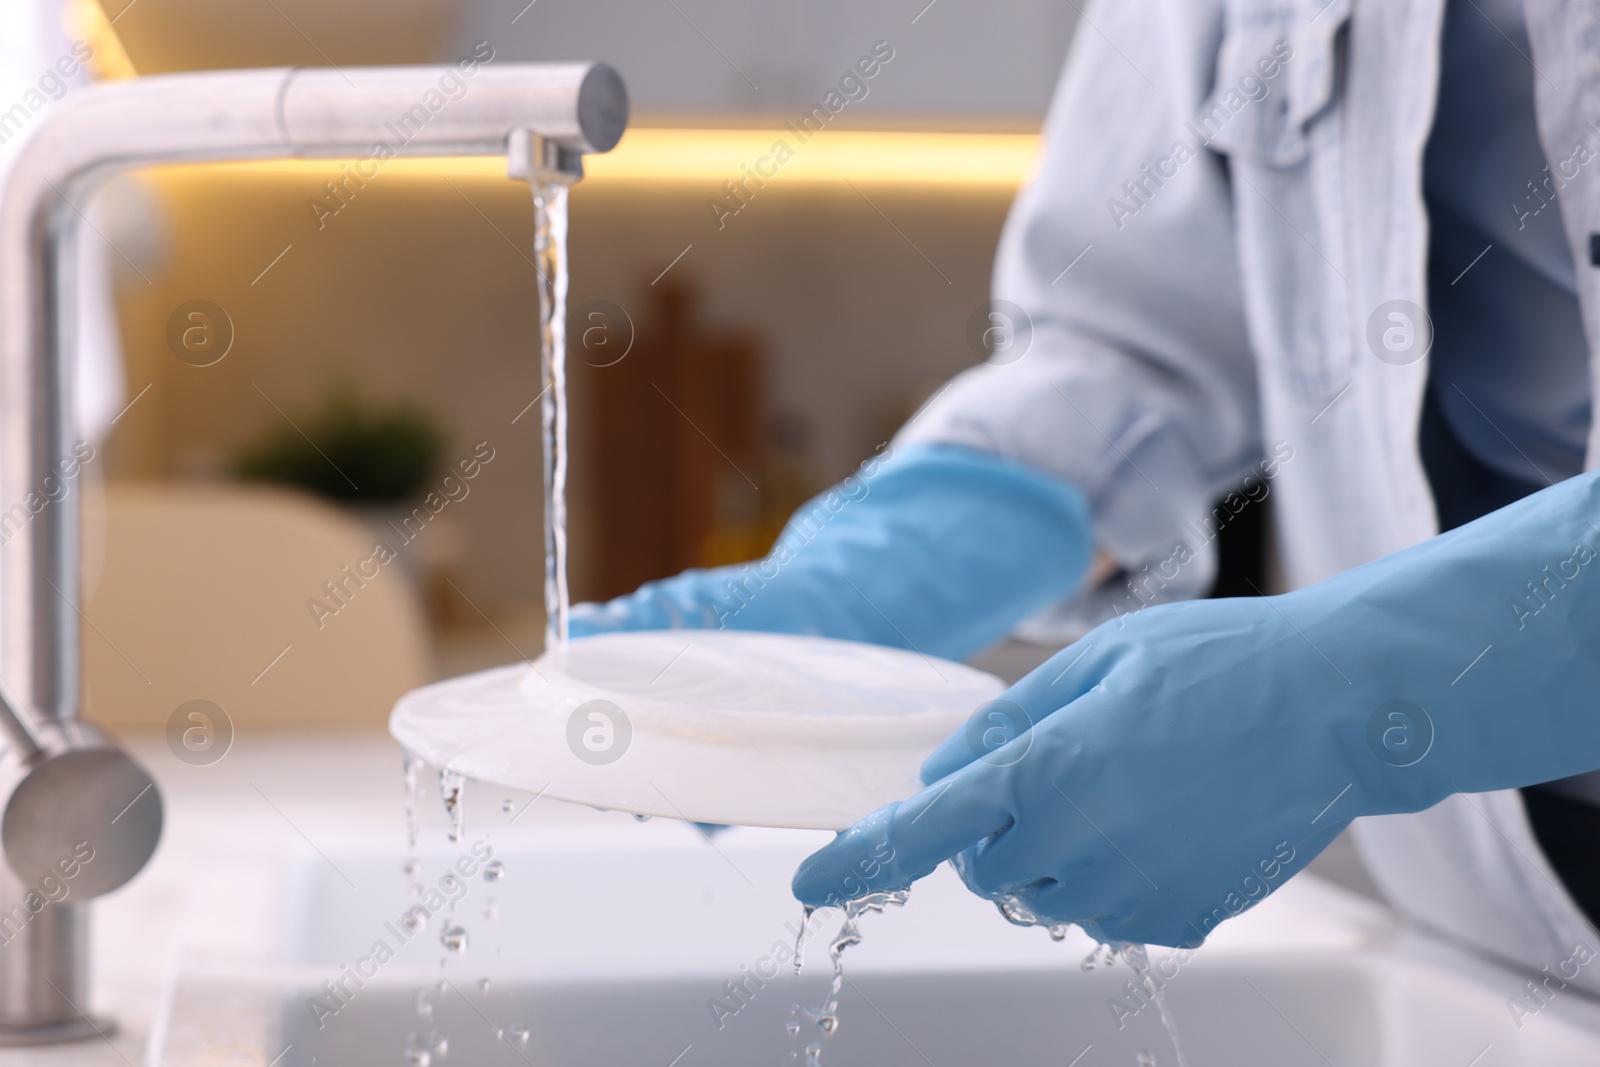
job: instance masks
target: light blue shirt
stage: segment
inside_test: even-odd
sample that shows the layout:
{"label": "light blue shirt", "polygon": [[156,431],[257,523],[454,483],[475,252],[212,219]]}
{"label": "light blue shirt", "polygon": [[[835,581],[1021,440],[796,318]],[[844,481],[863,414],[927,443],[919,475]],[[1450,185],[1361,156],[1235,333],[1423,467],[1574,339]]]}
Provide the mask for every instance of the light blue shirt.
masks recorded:
{"label": "light blue shirt", "polygon": [[1435,328],[1429,386],[1447,422],[1464,449],[1490,468],[1538,488],[1582,472],[1590,420],[1588,354],[1577,296],[1575,269],[1554,192],[1559,176],[1547,171],[1535,119],[1535,69],[1521,0],[1450,0],[1445,13],[1437,114],[1424,160],[1424,188],[1432,228],[1429,266],[1430,312]]}
{"label": "light blue shirt", "polygon": [[[1422,157],[1435,119],[1444,0],[1087,0],[1084,13],[1097,32],[1078,33],[1048,120],[1038,175],[1013,207],[996,257],[995,292],[1032,321],[1031,345],[961,374],[902,429],[899,442],[958,443],[1029,463],[1086,491],[1099,545],[1168,596],[1199,588],[1212,547],[1207,531],[1214,500],[1250,477],[1257,497],[1270,490],[1278,560],[1287,584],[1296,589],[1418,543],[1437,532],[1437,512],[1417,440],[1430,360],[1399,358],[1382,336],[1391,312],[1431,300]],[[1535,971],[1594,932],[1545,864],[1516,791],[1452,798],[1416,815],[1357,821],[1356,834],[1376,880],[1398,910],[1434,930]],[[1600,143],[1600,63],[1595,63],[1594,4],[1524,0],[1529,53],[1544,75],[1529,73],[1540,138],[1558,169],[1578,145]],[[1600,230],[1600,159],[1570,169],[1557,193],[1571,232],[1576,287],[1593,343],[1600,346],[1600,271],[1588,267],[1587,235]],[[1113,616],[1114,602],[1094,614],[1096,586],[1033,627],[1041,635]],[[1543,172],[1541,159],[1489,202],[1482,219],[1516,227],[1509,200]],[[1449,285],[1493,237],[1484,236],[1441,281],[1455,291],[1507,250],[1497,244],[1454,288]],[[1537,378],[1523,360],[1487,388],[1517,390]],[[1437,360],[1443,382],[1462,352],[1447,330]],[[1544,401],[1507,409],[1539,413],[1538,428],[1560,424]],[[1600,996],[1600,970],[1570,982]],[[1482,647],[1462,649],[1463,669]],[[1487,134],[1488,115],[1467,122]],[[1173,550],[1186,537],[1190,562]]]}

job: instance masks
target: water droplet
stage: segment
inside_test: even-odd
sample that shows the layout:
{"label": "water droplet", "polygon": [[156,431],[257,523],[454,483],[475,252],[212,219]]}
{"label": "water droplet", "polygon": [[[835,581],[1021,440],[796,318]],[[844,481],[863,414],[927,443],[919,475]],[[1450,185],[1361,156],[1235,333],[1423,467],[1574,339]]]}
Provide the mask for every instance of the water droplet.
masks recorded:
{"label": "water droplet", "polygon": [[479,979],[478,986],[480,993],[487,994],[490,988],[490,978],[484,977]]}
{"label": "water droplet", "polygon": [[449,822],[448,840],[452,843],[458,843],[464,838],[464,796],[465,780],[462,775],[447,769],[441,769],[439,773],[440,794]]}
{"label": "water droplet", "polygon": [[483,910],[483,915],[486,920],[493,921],[498,918],[499,912],[499,904],[492,898],[486,901]]}
{"label": "water droplet", "polygon": [[493,883],[502,880],[505,875],[505,868],[502,861],[495,859],[489,862],[483,869],[482,874],[484,881]]}
{"label": "water droplet", "polygon": [[[1172,1046],[1177,1067],[1188,1067],[1187,1060],[1174,1019],[1167,1002],[1162,984],[1151,971],[1147,947],[1140,943],[1118,942],[1111,946],[1115,955],[1130,967],[1141,990],[1156,1007],[1161,1022]],[[1155,1067],[1153,1058],[1148,1066],[1141,1063],[1141,1067]]]}
{"label": "water droplet", "polygon": [[[902,906],[909,897],[909,889],[890,892],[871,893],[843,905],[844,920],[829,947],[828,953],[833,966],[833,974],[828,993],[820,1007],[806,1009],[806,1013],[814,1020],[825,1037],[830,1036],[837,1030],[839,1023],[837,1011],[844,980],[842,956],[847,949],[862,942],[858,919],[869,912],[880,913],[888,906]],[[806,1047],[806,1067],[820,1067],[820,1045],[815,1043]]]}
{"label": "water droplet", "polygon": [[407,1035],[405,1054],[405,1061],[409,1067],[429,1067],[432,1062],[432,1054],[426,1046],[419,1043],[415,1034]]}
{"label": "water droplet", "polygon": [[513,812],[516,806],[514,800],[508,798],[502,802],[501,809],[502,813],[509,814]]}
{"label": "water droplet", "polygon": [[420,908],[413,908],[402,917],[402,925],[414,935],[425,927],[427,922],[427,912]]}
{"label": "water droplet", "polygon": [[433,1031],[430,1035],[431,1052],[435,1057],[443,1058],[448,1055],[449,1047],[448,1038],[437,1031]]}
{"label": "water droplet", "polygon": [[1138,1067],[1157,1067],[1156,1061],[1152,1054],[1145,1050],[1140,1050],[1137,1055],[1136,1060]]}
{"label": "water droplet", "polygon": [[796,934],[793,969],[796,976],[801,975],[803,960],[803,948],[809,932],[809,925],[816,909],[806,904],[803,908],[802,922]]}
{"label": "water droplet", "polygon": [[442,977],[436,984],[437,991],[442,994],[446,992],[448,988],[448,984]]}
{"label": "water droplet", "polygon": [[460,953],[467,949],[468,941],[468,933],[466,929],[456,924],[452,924],[445,927],[441,934],[440,942],[449,952]]}
{"label": "water droplet", "polygon": [[530,1031],[526,1026],[520,1024],[511,1026],[507,1032],[509,1038],[512,1043],[525,1048],[528,1044],[530,1039]]}
{"label": "water droplet", "polygon": [[431,1016],[433,1009],[431,1003],[428,1001],[426,989],[418,988],[415,993],[414,998],[415,1010],[419,1016],[426,1017]]}
{"label": "water droplet", "polygon": [[[1070,931],[1070,924],[1047,922],[1036,914],[1019,898],[1013,895],[1007,895],[994,902],[1002,915],[1011,924],[1022,926],[1038,926],[1044,928],[1053,941],[1060,942],[1066,939]],[[1081,965],[1084,970],[1094,970],[1093,953]]]}
{"label": "water droplet", "polygon": [[414,877],[420,873],[421,867],[420,863],[414,856],[406,859],[402,865],[402,873],[409,877]]}
{"label": "water droplet", "polygon": [[417,808],[417,800],[421,792],[421,772],[425,762],[410,752],[404,751],[402,767],[403,774],[404,808],[408,840],[411,848],[415,849],[419,839],[419,824]]}
{"label": "water droplet", "polygon": [[1004,896],[995,902],[998,909],[1004,918],[1013,925],[1030,926],[1043,925],[1040,919],[1018,898],[1014,896]]}
{"label": "water droplet", "polygon": [[785,1024],[785,1029],[788,1035],[792,1037],[796,1036],[800,1031],[801,1027],[799,1022],[792,1019]]}
{"label": "water droplet", "polygon": [[641,823],[650,821],[652,817],[650,814],[634,813],[632,818]]}

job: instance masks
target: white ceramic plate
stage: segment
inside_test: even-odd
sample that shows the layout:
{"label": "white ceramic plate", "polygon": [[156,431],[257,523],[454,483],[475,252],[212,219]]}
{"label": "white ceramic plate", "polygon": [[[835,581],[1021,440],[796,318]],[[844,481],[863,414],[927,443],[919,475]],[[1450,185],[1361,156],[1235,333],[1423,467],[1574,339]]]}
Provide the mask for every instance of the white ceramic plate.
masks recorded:
{"label": "white ceramic plate", "polygon": [[472,779],[603,808],[715,823],[840,830],[884,804],[916,793],[920,763],[933,748],[1004,688],[997,678],[969,667],[911,652],[818,637],[715,631],[663,631],[601,635],[571,642],[563,655],[547,653],[537,661],[468,675],[410,692],[398,702],[390,718],[391,733],[413,754]]}

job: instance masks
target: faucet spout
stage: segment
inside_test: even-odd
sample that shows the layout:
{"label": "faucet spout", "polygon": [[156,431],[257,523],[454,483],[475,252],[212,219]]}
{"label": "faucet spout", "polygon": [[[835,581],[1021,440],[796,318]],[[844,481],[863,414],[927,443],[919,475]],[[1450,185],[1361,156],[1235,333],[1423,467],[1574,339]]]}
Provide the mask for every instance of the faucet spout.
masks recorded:
{"label": "faucet spout", "polygon": [[37,128],[15,162],[0,200],[0,567],[0,674],[17,698],[42,717],[73,715],[78,704],[76,503],[72,494],[31,515],[24,502],[71,462],[72,433],[69,363],[73,347],[72,238],[92,185],[114,171],[159,163],[295,158],[504,155],[513,131],[529,130],[570,157],[612,149],[626,126],[628,107],[622,80],[609,65],[593,64],[479,65],[469,79],[454,67],[379,67],[336,70],[280,69],[165,75],[94,87],[67,99]]}
{"label": "faucet spout", "polygon": [[[0,912],[34,895],[31,883],[56,860],[60,842],[92,824],[86,792],[110,801],[117,790],[137,792],[152,809],[146,816],[118,815],[129,840],[107,840],[95,853],[118,858],[79,883],[84,897],[113,888],[142,868],[160,833],[160,806],[153,782],[96,729],[74,721],[80,705],[79,494],[50,492],[67,471],[77,471],[72,365],[75,349],[74,236],[94,184],[119,170],[165,163],[305,158],[377,158],[473,155],[528,158],[530,145],[567,174],[581,173],[581,155],[614,148],[627,123],[628,101],[620,76],[605,64],[484,64],[468,61],[450,66],[251,70],[161,75],[92,87],[63,100],[33,131],[8,172],[0,199],[0,680],[11,700],[0,717],[0,800],[6,863],[0,866]],[[73,1039],[105,1032],[79,1011],[87,988],[84,904],[59,902],[30,917],[0,959],[0,1045]],[[61,823],[40,833],[44,819]]]}

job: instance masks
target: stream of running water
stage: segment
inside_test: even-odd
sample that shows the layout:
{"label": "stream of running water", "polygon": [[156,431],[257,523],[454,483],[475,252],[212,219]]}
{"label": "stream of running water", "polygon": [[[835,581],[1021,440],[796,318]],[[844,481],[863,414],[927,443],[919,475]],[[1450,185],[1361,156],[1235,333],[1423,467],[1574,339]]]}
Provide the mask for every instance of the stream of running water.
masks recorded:
{"label": "stream of running water", "polygon": [[543,454],[546,650],[558,654],[567,642],[570,600],[567,576],[567,550],[568,405],[566,371],[566,303],[569,281],[567,254],[568,210],[568,184],[563,180],[532,182],[535,222],[535,263],[538,274],[540,399]]}

